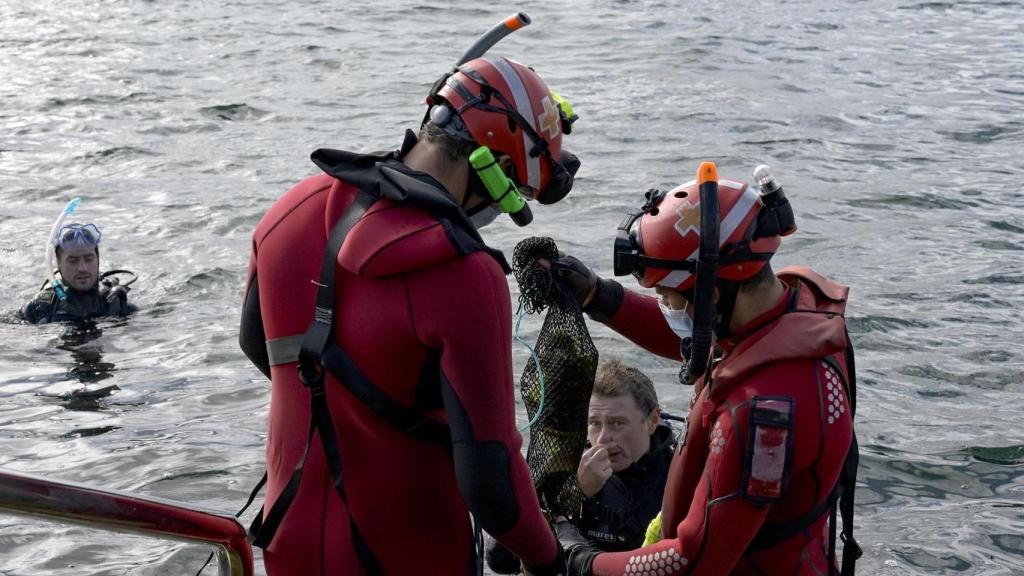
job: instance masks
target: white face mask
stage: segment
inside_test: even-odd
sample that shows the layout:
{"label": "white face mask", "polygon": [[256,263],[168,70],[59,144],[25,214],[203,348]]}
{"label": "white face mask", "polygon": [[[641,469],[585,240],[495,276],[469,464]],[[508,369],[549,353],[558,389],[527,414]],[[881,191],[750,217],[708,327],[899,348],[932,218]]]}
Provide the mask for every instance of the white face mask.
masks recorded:
{"label": "white face mask", "polygon": [[671,309],[663,303],[659,302],[659,306],[671,330],[681,339],[692,337],[693,331],[693,321],[685,309]]}
{"label": "white face mask", "polygon": [[471,215],[469,215],[469,219],[478,230],[492,223],[502,212],[500,208],[497,204],[491,203],[486,207]]}

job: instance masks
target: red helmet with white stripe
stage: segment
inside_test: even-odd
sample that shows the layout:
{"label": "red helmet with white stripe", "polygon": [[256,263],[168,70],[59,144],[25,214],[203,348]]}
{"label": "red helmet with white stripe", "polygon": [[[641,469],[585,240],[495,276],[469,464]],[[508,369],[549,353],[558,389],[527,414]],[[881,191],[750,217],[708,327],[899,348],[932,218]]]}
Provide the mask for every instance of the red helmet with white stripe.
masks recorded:
{"label": "red helmet with white stripe", "polygon": [[555,203],[568,193],[578,161],[570,154],[562,150],[562,135],[571,123],[538,74],[529,67],[505,58],[488,56],[472,60],[462,65],[444,80],[444,85],[432,95],[447,101],[477,145],[487,146],[497,155],[502,152],[511,158],[515,171],[511,175],[521,192],[543,204]]}
{"label": "red helmet with white stripe", "polygon": [[[726,280],[746,280],[760,271],[782,243],[778,234],[755,238],[757,217],[764,207],[759,190],[743,182],[720,178],[718,182],[720,259],[717,277]],[[638,221],[637,228],[632,232],[642,255],[652,260],[696,262],[699,248],[701,211],[699,187],[695,180],[668,191],[660,202],[648,209]],[[685,292],[695,286],[696,276],[688,270],[663,268],[648,264],[639,277],[639,283],[645,287],[661,286]]]}

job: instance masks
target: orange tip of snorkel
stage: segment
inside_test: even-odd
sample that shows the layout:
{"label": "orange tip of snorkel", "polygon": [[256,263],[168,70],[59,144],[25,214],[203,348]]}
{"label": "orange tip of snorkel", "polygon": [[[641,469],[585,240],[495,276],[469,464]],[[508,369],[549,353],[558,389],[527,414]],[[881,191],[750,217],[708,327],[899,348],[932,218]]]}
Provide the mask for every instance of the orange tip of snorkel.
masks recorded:
{"label": "orange tip of snorkel", "polygon": [[697,176],[698,184],[701,185],[707,182],[712,182],[717,183],[718,179],[718,174],[716,166],[713,162],[702,162],[697,171]]}
{"label": "orange tip of snorkel", "polygon": [[522,28],[530,23],[530,18],[524,13],[520,12],[512,15],[506,18],[503,23],[510,31],[515,31]]}

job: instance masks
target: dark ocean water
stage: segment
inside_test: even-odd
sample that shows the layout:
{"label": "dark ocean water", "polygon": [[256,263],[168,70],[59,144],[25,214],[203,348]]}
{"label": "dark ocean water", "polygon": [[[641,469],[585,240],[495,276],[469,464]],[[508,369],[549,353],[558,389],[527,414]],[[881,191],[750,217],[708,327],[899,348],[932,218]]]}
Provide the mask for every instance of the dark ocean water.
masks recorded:
{"label": "dark ocean water", "polygon": [[[779,263],[806,263],[852,287],[850,314],[860,376],[857,428],[863,450],[857,522],[864,574],[1016,574],[1024,572],[1024,353],[1024,207],[1024,67],[1024,3],[1017,1],[625,1],[527,2],[514,6],[428,4],[400,0],[372,5],[266,0],[207,2],[0,0],[0,269],[0,467],[152,495],[233,513],[261,472],[269,388],[236,347],[238,317],[252,228],[274,199],[315,168],[307,157],[318,146],[370,150],[398,147],[405,127],[416,127],[428,87],[481,32],[516,9],[528,12],[535,24],[505,40],[495,51],[529,63],[572,102],[582,119],[566,142],[584,160],[574,193],[559,205],[535,209],[536,221],[525,231],[503,221],[484,231],[488,241],[508,252],[524,234],[549,236],[608,276],[615,225],[647,188],[689,181],[702,160],[714,160],[723,175],[747,180],[756,163],[772,163],[796,209],[800,231],[784,243]],[[131,295],[143,310],[125,322],[106,321],[86,337],[18,323],[14,314],[43,280],[43,244],[54,217],[73,195],[84,198],[76,216],[104,229],[103,266],[132,268],[142,277]],[[0,575],[193,574],[206,556],[202,548],[0,516]],[[601,326],[591,325],[601,353],[641,364],[656,380],[666,408],[684,411],[691,392],[675,383],[676,366],[642,352]],[[113,385],[120,390],[101,399],[67,400],[68,392]],[[523,337],[535,339],[541,320],[524,320]],[[517,376],[528,353],[515,349]]]}

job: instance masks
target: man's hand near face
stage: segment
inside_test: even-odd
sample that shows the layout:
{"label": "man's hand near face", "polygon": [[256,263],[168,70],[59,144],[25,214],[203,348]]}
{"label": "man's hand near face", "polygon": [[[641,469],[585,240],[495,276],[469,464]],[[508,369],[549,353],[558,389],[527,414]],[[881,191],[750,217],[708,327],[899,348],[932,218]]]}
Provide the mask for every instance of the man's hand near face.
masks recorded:
{"label": "man's hand near face", "polygon": [[593,497],[601,489],[612,474],[611,462],[606,448],[599,445],[590,448],[583,453],[577,474],[577,479],[580,489],[587,498]]}

